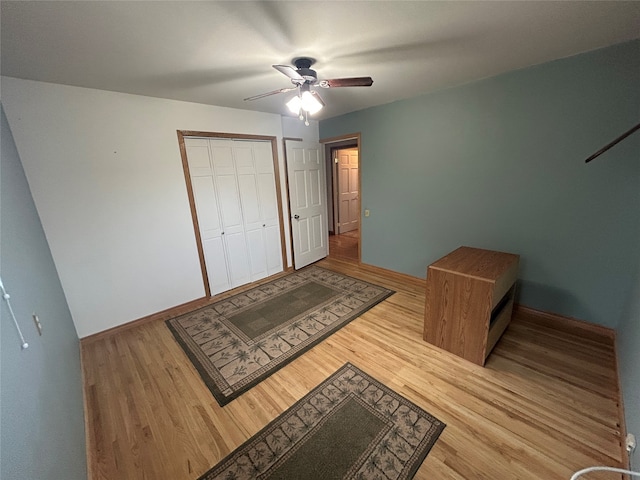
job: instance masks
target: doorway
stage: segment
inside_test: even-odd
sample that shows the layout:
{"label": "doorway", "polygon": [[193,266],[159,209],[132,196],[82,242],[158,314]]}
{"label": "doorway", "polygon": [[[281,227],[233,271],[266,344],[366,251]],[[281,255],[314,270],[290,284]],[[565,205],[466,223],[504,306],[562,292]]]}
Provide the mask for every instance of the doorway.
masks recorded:
{"label": "doorway", "polygon": [[361,195],[360,186],[361,170],[360,137],[358,133],[345,136],[322,140],[325,145],[325,155],[327,159],[327,169],[329,205],[329,256],[360,262],[361,242]]}

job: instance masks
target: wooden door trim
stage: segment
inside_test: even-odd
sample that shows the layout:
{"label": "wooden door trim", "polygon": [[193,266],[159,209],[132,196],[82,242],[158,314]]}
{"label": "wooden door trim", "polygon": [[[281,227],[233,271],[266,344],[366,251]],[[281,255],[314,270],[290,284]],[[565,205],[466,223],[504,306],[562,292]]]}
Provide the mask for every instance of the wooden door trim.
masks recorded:
{"label": "wooden door trim", "polygon": [[220,138],[230,139],[249,140],[266,140],[275,142],[277,137],[273,136],[255,135],[249,134],[214,132],[192,131],[188,130],[178,130],[178,133],[185,137],[197,137]]}
{"label": "wooden door trim", "polygon": [[290,270],[295,270],[295,261],[294,254],[295,256],[293,241],[293,229],[291,215],[290,190],[289,185],[288,167],[287,148],[287,141],[296,141],[301,142],[305,141],[301,138],[293,137],[283,137],[282,141],[283,145],[284,170],[285,185],[286,189],[287,205],[288,210],[289,214],[288,222],[290,235],[289,236],[289,240],[291,255],[291,266],[287,265]]}
{"label": "wooden door trim", "polygon": [[179,145],[188,198],[189,202],[196,243],[206,297],[211,297],[211,292],[204,255],[204,251],[201,238],[199,224],[195,204],[195,200],[191,180],[189,168],[184,137],[189,135],[184,135],[183,131],[177,131]]}
{"label": "wooden door trim", "polygon": [[271,137],[272,158],[274,170],[274,178],[276,189],[276,198],[278,210],[279,225],[281,244],[281,255],[283,271],[287,268],[286,243],[285,237],[284,220],[282,197],[282,193],[280,179],[278,157],[277,142],[276,137]]}
{"label": "wooden door trim", "polygon": [[361,138],[361,132],[353,133],[333,137],[329,137],[324,139],[320,139],[318,143],[325,144],[330,144],[337,143],[350,140],[355,140],[359,145]]}
{"label": "wooden door trim", "polygon": [[216,132],[208,132],[185,130],[177,130],[178,141],[187,190],[199,259],[200,263],[206,297],[211,297],[211,292],[204,254],[195,204],[195,200],[191,180],[186,151],[185,141],[185,137],[195,137],[218,138],[242,140],[261,140],[271,142],[273,168],[274,166],[274,178],[276,189],[276,198],[278,211],[283,271],[286,269],[286,245],[284,233],[284,222],[282,196],[279,178],[279,168],[277,150],[277,137],[271,136],[243,134]]}
{"label": "wooden door trim", "polygon": [[335,156],[341,147],[331,147],[327,149],[325,145],[325,150],[329,150],[329,160],[328,160],[331,164],[331,184],[332,206],[332,220],[333,218],[332,226],[334,235],[339,235],[338,228],[338,186],[337,169],[337,165],[335,161]]}

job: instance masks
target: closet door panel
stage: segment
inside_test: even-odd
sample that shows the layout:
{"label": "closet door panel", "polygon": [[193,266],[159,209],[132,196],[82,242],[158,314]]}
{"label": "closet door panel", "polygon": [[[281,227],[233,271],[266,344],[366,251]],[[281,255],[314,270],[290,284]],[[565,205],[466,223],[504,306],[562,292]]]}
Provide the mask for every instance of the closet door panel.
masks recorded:
{"label": "closet door panel", "polygon": [[271,275],[282,271],[283,267],[283,263],[281,245],[281,234],[276,195],[275,182],[274,178],[272,174],[260,174],[258,180],[258,189],[259,193],[264,225],[264,237],[268,274]]}
{"label": "closet door panel", "polygon": [[264,142],[254,144],[254,160],[257,177],[257,187],[263,221],[268,225],[272,225],[279,222],[275,178],[271,145]]}
{"label": "closet door panel", "polygon": [[238,232],[243,230],[243,221],[239,195],[235,175],[215,176],[215,187],[217,192],[220,209],[220,213],[222,218],[222,225],[225,232],[229,234]]}
{"label": "closet door panel", "polygon": [[279,224],[276,190],[274,175],[272,174],[259,174],[257,180],[257,187],[263,220],[269,225]]}
{"label": "closet door panel", "polygon": [[234,141],[233,151],[236,170],[237,174],[240,175],[255,174],[255,168],[253,158],[253,146],[254,142],[238,141]]}
{"label": "closet door panel", "polygon": [[196,176],[191,178],[192,187],[198,220],[205,264],[211,293],[213,295],[229,289],[230,285],[226,263],[223,242],[221,236],[221,225],[214,185],[213,176]]}
{"label": "closet door panel", "polygon": [[268,173],[273,175],[274,171],[273,162],[273,153],[271,148],[271,144],[266,142],[256,142],[254,145],[253,154],[256,173],[261,174]]}
{"label": "closet door panel", "polygon": [[207,176],[212,174],[212,169],[209,152],[209,142],[204,139],[189,139],[188,137],[185,141],[189,171],[191,177]]}
{"label": "closet door panel", "polygon": [[268,275],[272,275],[281,272],[283,269],[280,235],[280,229],[279,224],[269,226],[265,226],[263,239],[264,238],[266,257]]}
{"label": "closet door panel", "polygon": [[221,237],[217,237],[203,241],[203,246],[210,290],[212,295],[223,292],[232,288],[228,273],[223,241]]}
{"label": "closet door panel", "polygon": [[201,236],[203,241],[212,237],[220,236],[221,230],[221,225],[214,185],[213,176],[204,176],[202,177],[192,177],[192,186]]}
{"label": "closet door panel", "polygon": [[244,223],[247,230],[251,230],[262,227],[262,222],[261,207],[257,188],[255,175],[251,174],[252,175],[238,175],[238,181],[239,189],[243,215]]}
{"label": "closet door panel", "polygon": [[251,280],[245,235],[243,231],[229,234],[225,232],[224,237],[226,252],[227,264],[230,276],[231,287],[233,288],[250,282]]}
{"label": "closet door panel", "polygon": [[244,226],[238,189],[235,175],[216,176],[215,181],[222,219],[227,264],[232,288],[250,282],[250,277]]}
{"label": "closet door panel", "polygon": [[263,227],[251,231],[247,231],[247,243],[251,272],[251,281],[255,281],[264,278],[268,275],[267,268],[267,256],[265,247]]}
{"label": "closet door panel", "polygon": [[235,171],[233,157],[233,142],[230,140],[223,140],[217,139],[215,140],[210,140],[210,147],[213,167],[215,175],[235,175]]}
{"label": "closet door panel", "polygon": [[252,282],[267,276],[266,255],[263,234],[264,224],[261,213],[261,207],[256,182],[256,178],[255,174],[243,174],[238,176],[238,182],[243,213],[251,273]]}

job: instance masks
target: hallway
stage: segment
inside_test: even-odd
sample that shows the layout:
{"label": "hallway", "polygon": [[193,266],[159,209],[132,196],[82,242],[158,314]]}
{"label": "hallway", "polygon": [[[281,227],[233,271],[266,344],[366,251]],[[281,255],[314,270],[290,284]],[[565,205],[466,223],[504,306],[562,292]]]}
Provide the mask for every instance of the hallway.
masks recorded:
{"label": "hallway", "polygon": [[329,256],[333,258],[354,260],[354,261],[359,262],[359,230],[354,230],[338,235],[329,235]]}

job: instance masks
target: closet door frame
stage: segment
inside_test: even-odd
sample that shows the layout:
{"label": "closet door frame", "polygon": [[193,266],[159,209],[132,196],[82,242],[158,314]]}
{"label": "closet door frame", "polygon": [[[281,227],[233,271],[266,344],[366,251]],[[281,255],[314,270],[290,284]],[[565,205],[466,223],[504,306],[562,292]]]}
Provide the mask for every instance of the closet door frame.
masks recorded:
{"label": "closet door frame", "polygon": [[252,140],[269,141],[271,145],[274,173],[274,178],[276,190],[276,197],[278,211],[282,261],[284,271],[286,263],[286,250],[281,185],[278,165],[277,140],[275,136],[268,136],[211,132],[192,131],[186,130],[178,130],[177,133],[180,152],[192,219],[206,297],[211,297],[211,289],[209,283],[203,248],[197,214],[194,194],[192,186],[185,143],[185,137],[199,137],[229,139],[244,140]]}

